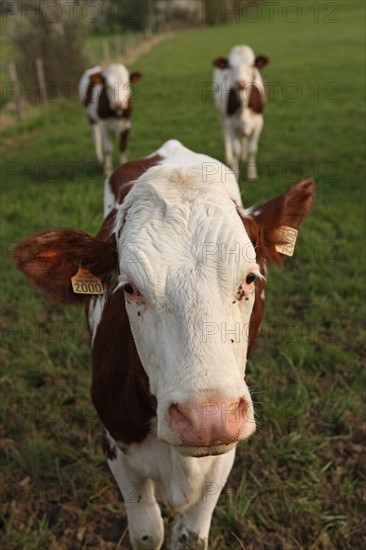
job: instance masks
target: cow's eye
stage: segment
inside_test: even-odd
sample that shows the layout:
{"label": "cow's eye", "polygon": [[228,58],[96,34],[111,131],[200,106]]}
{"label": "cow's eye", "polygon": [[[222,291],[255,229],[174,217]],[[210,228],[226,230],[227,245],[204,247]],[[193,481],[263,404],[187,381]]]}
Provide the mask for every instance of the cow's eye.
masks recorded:
{"label": "cow's eye", "polygon": [[254,273],[249,273],[246,278],[246,282],[248,285],[252,283],[253,283],[256,278],[256,274]]}
{"label": "cow's eye", "polygon": [[129,283],[127,283],[123,285],[123,289],[126,293],[131,295],[134,294],[134,290],[133,286]]}
{"label": "cow's eye", "polygon": [[129,282],[125,282],[122,286],[123,290],[125,293],[126,300],[129,302],[136,302],[140,303],[144,302],[144,300],[141,294],[133,284]]}

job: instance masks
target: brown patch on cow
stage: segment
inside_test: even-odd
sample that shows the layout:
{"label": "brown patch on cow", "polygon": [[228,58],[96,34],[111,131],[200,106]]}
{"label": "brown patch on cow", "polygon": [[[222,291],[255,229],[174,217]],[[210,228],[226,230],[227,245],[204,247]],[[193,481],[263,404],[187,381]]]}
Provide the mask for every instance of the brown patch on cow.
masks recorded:
{"label": "brown patch on cow", "polygon": [[237,111],[241,109],[242,105],[242,104],[238,96],[238,91],[233,88],[231,88],[228,95],[227,106],[227,114],[230,116],[234,115]]}
{"label": "brown patch on cow", "polygon": [[92,100],[92,96],[94,87],[99,84],[102,84],[103,80],[103,76],[102,72],[92,74],[89,78],[89,82],[83,103],[85,107],[88,107]]}
{"label": "brown patch on cow", "polygon": [[96,72],[90,75],[90,80],[94,85],[101,84],[102,84],[104,80],[103,73],[102,71],[98,71],[100,72]]}
{"label": "brown patch on cow", "polygon": [[111,108],[105,85],[104,85],[99,96],[98,103],[98,115],[101,119],[105,119],[116,116],[115,115],[115,111]]}
{"label": "brown patch on cow", "polygon": [[[262,94],[259,88],[254,84],[250,85],[250,90],[248,104],[248,108],[254,112],[259,114],[264,111],[264,102]],[[235,88],[231,88],[228,95],[227,104],[227,115],[231,116],[237,113],[242,107],[242,102],[239,96],[238,92]]]}
{"label": "brown patch on cow", "polygon": [[148,379],[137,352],[125,306],[124,290],[120,289],[108,296],[94,341],[92,353],[92,362],[93,366],[91,395],[93,403],[104,426],[115,440],[127,444],[142,441],[150,431],[150,421],[156,414],[156,399],[150,394]]}
{"label": "brown patch on cow", "polygon": [[155,155],[152,157],[139,159],[125,163],[120,166],[114,171],[109,180],[109,185],[112,192],[116,198],[116,203],[121,203],[135,181],[146,171],[150,168],[159,164],[159,162],[164,158],[159,155]]}
{"label": "brown patch on cow", "polygon": [[84,107],[88,107],[88,106],[91,102],[92,98],[92,94],[94,86],[94,85],[91,81],[88,85],[83,103]]}
{"label": "brown patch on cow", "polygon": [[127,108],[118,112],[111,107],[107,92],[106,84],[104,82],[98,101],[98,116],[102,119],[113,118],[124,119],[122,118],[129,119],[132,112],[132,102],[129,98]]}
{"label": "brown patch on cow", "polygon": [[110,246],[117,247],[116,243],[115,236],[112,232],[114,227],[115,221],[116,211],[114,208],[107,216],[103,221],[102,225],[96,236],[96,238],[100,239],[104,241],[109,241]]}
{"label": "brown patch on cow", "polygon": [[68,228],[56,228],[39,232],[21,241],[14,249],[13,256],[18,269],[25,274],[32,284],[44,292],[49,298],[65,304],[81,304],[87,300],[87,296],[74,293],[71,284],[71,277],[77,273],[80,265],[86,266],[93,275],[102,279],[104,284],[108,284],[115,275],[118,269],[118,256],[115,242],[112,238],[105,240],[93,237],[83,232]]}
{"label": "brown patch on cow", "polygon": [[128,137],[129,133],[129,129],[125,129],[120,135],[120,143],[119,141],[120,151],[121,153],[126,151],[127,147]]}
{"label": "brown patch on cow", "polygon": [[[251,353],[258,335],[264,312],[264,300],[260,297],[262,292],[266,286],[266,282],[263,280],[257,278],[255,285],[255,299],[251,316],[249,325],[248,346],[247,357],[249,357]],[[260,269],[260,272],[264,275],[263,263],[262,265],[259,265]]]}
{"label": "brown patch on cow", "polygon": [[254,84],[251,85],[251,86],[248,104],[249,109],[250,109],[255,113],[259,114],[263,112],[264,110],[264,102],[262,94],[259,88]]}

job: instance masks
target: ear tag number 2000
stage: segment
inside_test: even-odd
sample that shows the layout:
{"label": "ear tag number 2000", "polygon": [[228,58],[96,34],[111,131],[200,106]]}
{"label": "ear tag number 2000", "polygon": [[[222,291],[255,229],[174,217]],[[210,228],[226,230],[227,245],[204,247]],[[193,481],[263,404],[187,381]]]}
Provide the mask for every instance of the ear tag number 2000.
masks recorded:
{"label": "ear tag number 2000", "polygon": [[83,267],[80,264],[78,271],[71,279],[71,281],[74,293],[80,294],[95,295],[103,294],[104,290],[102,282],[99,278],[93,275],[88,269]]}

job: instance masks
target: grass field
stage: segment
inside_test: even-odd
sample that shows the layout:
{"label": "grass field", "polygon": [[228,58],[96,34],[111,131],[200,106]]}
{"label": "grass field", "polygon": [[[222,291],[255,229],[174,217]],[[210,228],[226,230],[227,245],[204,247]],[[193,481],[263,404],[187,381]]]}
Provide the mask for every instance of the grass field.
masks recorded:
{"label": "grass field", "polygon": [[[227,53],[232,44],[247,43],[272,59],[263,74],[272,93],[268,103],[258,158],[261,177],[257,183],[240,182],[246,207],[275,195],[301,175],[315,175],[318,200],[300,232],[297,251],[283,269],[273,268],[268,279],[265,323],[247,371],[257,409],[258,429],[252,440],[239,445],[235,466],[214,515],[210,549],[357,549],[366,548],[364,487],[365,475],[364,373],[363,290],[364,270],[363,211],[365,166],[362,101],[364,96],[363,48],[364,40],[364,2],[342,1],[326,3],[295,2],[303,10],[297,22],[288,22],[295,12],[282,12],[288,1],[275,8],[272,22],[264,5],[260,20],[187,31],[155,47],[132,67],[145,75],[136,92],[129,158],[149,154],[172,136],[187,146],[223,160],[223,146],[211,98],[202,93],[211,79],[211,59]],[[90,355],[82,311],[57,307],[32,288],[14,266],[10,255],[13,244],[32,232],[51,226],[72,226],[94,234],[101,223],[103,178],[96,163],[87,125],[80,104],[66,99],[30,110],[27,120],[6,129],[2,134],[2,268],[1,272],[2,348],[1,548],[6,549],[49,549],[114,548],[126,526],[124,509],[100,448],[101,429],[89,399]],[[127,535],[118,548],[130,548]]]}

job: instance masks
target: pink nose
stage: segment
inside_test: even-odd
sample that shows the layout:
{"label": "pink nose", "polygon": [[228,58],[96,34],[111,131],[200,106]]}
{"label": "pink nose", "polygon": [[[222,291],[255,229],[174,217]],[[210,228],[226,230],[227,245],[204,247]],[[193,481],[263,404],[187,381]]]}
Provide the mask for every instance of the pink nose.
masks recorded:
{"label": "pink nose", "polygon": [[238,89],[243,90],[245,89],[247,85],[246,81],[242,80],[240,80],[236,82],[236,85]]}
{"label": "pink nose", "polygon": [[115,106],[117,110],[122,110],[123,108],[123,103],[121,102],[117,102],[116,101]]}
{"label": "pink nose", "polygon": [[226,445],[230,443],[238,441],[242,429],[247,417],[247,403],[243,398],[236,401],[215,398],[215,400],[199,403],[180,403],[174,404],[169,408],[170,424],[172,430],[178,437],[181,445],[197,447],[207,447],[219,445]]}

